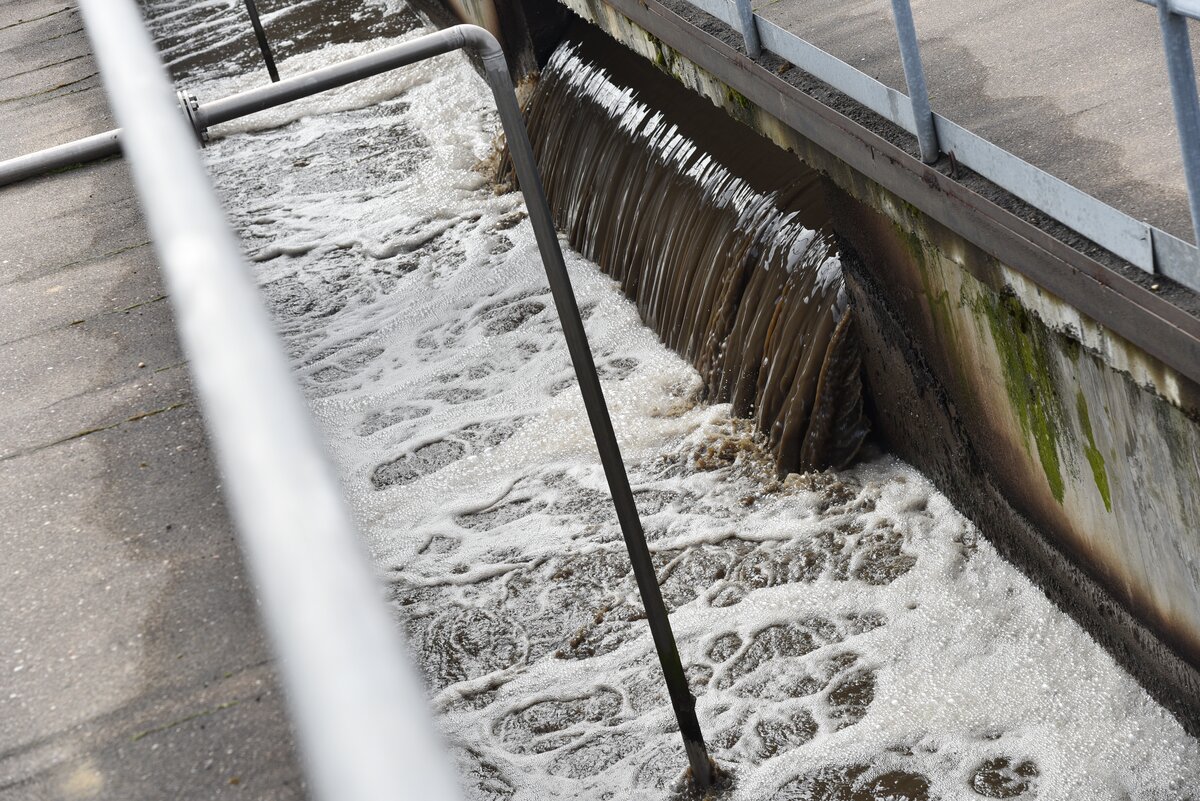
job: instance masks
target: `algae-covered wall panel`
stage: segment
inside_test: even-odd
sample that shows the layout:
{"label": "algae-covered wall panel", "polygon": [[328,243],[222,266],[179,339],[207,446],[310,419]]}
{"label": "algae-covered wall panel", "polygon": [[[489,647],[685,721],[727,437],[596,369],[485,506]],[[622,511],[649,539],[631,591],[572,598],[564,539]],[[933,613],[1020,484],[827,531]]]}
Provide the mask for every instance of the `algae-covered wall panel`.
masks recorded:
{"label": "algae-covered wall panel", "polygon": [[[1200,631],[1200,572],[1195,560],[1200,544],[1190,521],[1200,520],[1200,474],[1194,462],[1200,443],[1196,424],[1152,387],[1138,386],[1132,375],[1105,362],[1102,354],[1082,345],[1075,331],[1062,325],[1075,315],[1065,304],[1002,265],[989,266],[1000,286],[990,286],[934,248],[922,248],[913,265],[921,278],[923,325],[933,333],[920,344],[946,367],[949,387],[978,444],[982,459],[1017,508],[1060,538],[1060,546],[1079,557],[1131,604],[1153,617],[1162,629],[1186,634],[1193,649],[1200,646],[1192,632]],[[1109,351],[1120,350],[1128,363],[1143,361],[1127,345],[1105,334]],[[898,237],[912,237],[910,229],[896,232]]]}
{"label": "algae-covered wall panel", "polygon": [[[939,384],[980,467],[1016,510],[1183,652],[1200,663],[1200,535],[1193,524],[1200,519],[1200,427],[1196,424],[1195,389],[1191,383],[1048,292],[876,186],[860,202],[843,197],[837,215],[880,291],[867,302],[886,305],[906,330],[910,343]],[[921,464],[920,443],[906,443],[903,429],[890,434],[899,449]],[[876,406],[892,403],[884,387],[875,388]]]}

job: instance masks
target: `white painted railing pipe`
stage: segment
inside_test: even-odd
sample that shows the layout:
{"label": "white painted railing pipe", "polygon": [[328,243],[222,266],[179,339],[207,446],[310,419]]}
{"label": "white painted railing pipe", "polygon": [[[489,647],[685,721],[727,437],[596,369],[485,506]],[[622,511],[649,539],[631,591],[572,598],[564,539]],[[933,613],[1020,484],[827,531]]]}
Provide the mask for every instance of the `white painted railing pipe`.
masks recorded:
{"label": "white painted railing pipe", "polygon": [[265,625],[273,643],[315,797],[330,801],[443,800],[459,798],[454,774],[434,732],[426,696],[385,605],[383,587],[366,556],[313,423],[235,239],[224,218],[199,159],[195,138],[179,109],[174,91],[132,0],[80,0],[84,18],[156,249],[248,564],[257,586]]}

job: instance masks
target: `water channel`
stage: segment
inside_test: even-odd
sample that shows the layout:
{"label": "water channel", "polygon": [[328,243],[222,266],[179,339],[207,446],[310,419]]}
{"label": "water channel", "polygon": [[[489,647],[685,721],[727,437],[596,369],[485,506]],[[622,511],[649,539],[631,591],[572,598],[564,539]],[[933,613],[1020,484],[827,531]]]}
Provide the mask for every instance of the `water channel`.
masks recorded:
{"label": "water channel", "polygon": [[[794,164],[781,173],[770,154],[748,159],[724,132],[685,113],[596,58],[599,46],[581,40],[565,44],[553,58],[533,110],[548,186],[574,248],[567,257],[706,735],[737,799],[1195,799],[1200,782],[1200,746],[1076,625],[1005,561],[918,471],[871,446],[836,335],[847,317],[835,242],[824,226],[819,197]],[[203,154],[320,424],[421,670],[470,799],[662,799],[673,797],[685,760],[520,195],[498,183],[497,124],[488,91],[465,58],[456,54],[223,126]],[[144,0],[151,26],[179,83],[206,101],[266,81],[240,1]],[[392,2],[289,1],[262,5],[282,75],[295,74],[420,34],[418,16]],[[841,465],[844,470],[803,472],[814,460]],[[824,450],[804,446],[815,424]]]}

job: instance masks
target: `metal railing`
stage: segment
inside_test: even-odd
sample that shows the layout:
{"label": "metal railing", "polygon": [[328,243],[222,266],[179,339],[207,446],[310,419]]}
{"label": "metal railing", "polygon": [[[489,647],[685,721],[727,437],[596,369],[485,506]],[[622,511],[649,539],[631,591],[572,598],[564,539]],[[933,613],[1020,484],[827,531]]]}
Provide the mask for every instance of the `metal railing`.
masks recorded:
{"label": "metal railing", "polygon": [[379,580],[364,553],[321,442],[235,238],[227,224],[198,157],[194,134],[180,114],[173,89],[132,0],[79,0],[86,26],[129,160],[217,457],[245,556],[258,588],[264,622],[273,642],[314,790],[326,799],[384,799],[403,794],[435,801],[459,797],[455,779],[436,740],[425,694],[385,605]]}
{"label": "metal railing", "polygon": [[[785,29],[753,13],[749,0],[686,0],[743,34],[748,54],[757,59],[765,49],[781,57],[916,137],[921,159],[929,163],[944,152],[989,181],[1146,273],[1161,275],[1200,292],[1200,252],[1195,245],[1120,211],[930,110],[917,37],[908,0],[891,0],[909,95],[884,84]],[[1200,19],[1200,0],[1139,0],[1158,7],[1184,161],[1193,225],[1200,240],[1200,105],[1197,98],[1185,17]],[[31,155],[0,162],[0,186],[53,169],[119,153],[117,132],[110,132]]]}
{"label": "metal railing", "polygon": [[[898,92],[775,23],[753,13],[750,0],[686,0],[689,4],[715,17],[742,34],[749,57],[758,58],[762,50],[773,52],[916,137],[921,160],[933,164],[942,153],[953,154],[956,161],[1146,273],[1162,275],[1200,292],[1200,253],[1196,246],[1114,208],[931,110],[909,0],[891,0],[899,47],[909,94]],[[1194,232],[1200,243],[1200,113],[1185,16],[1200,20],[1200,0],[1139,0],[1158,7],[1183,157]]]}
{"label": "metal railing", "polygon": [[244,0],[244,4],[251,22],[259,49],[269,76],[272,82],[278,82],[280,79],[271,48],[260,18],[255,0]]}
{"label": "metal railing", "polygon": [[93,138],[95,147],[109,147],[118,139],[128,161],[161,266],[249,568],[258,588],[264,622],[274,646],[308,771],[318,798],[354,801],[404,797],[432,801],[459,797],[455,781],[430,719],[426,698],[362,547],[306,405],[196,152],[196,138],[206,127],[458,49],[469,49],[480,57],[498,109],[619,520],[687,754],[692,779],[702,792],[711,784],[713,766],[706,749],[572,288],[502,50],[490,33],[471,25],[458,26],[205,105],[184,102],[184,114],[132,0],[80,0],[86,27],[115,116],[122,129]]}

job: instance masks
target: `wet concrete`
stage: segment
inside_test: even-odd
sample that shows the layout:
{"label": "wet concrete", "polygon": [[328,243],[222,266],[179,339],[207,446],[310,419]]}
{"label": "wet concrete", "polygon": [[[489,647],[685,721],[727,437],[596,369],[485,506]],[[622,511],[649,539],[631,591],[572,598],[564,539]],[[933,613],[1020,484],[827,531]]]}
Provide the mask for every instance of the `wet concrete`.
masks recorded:
{"label": "wet concrete", "polygon": [[[0,284],[6,311],[0,327],[0,489],[4,521],[0,528],[0,610],[0,799],[299,798],[305,796],[279,691],[226,511],[166,299],[124,163],[109,161],[5,188],[0,196]],[[78,14],[68,3],[32,0],[0,7],[0,159],[113,127]]]}

